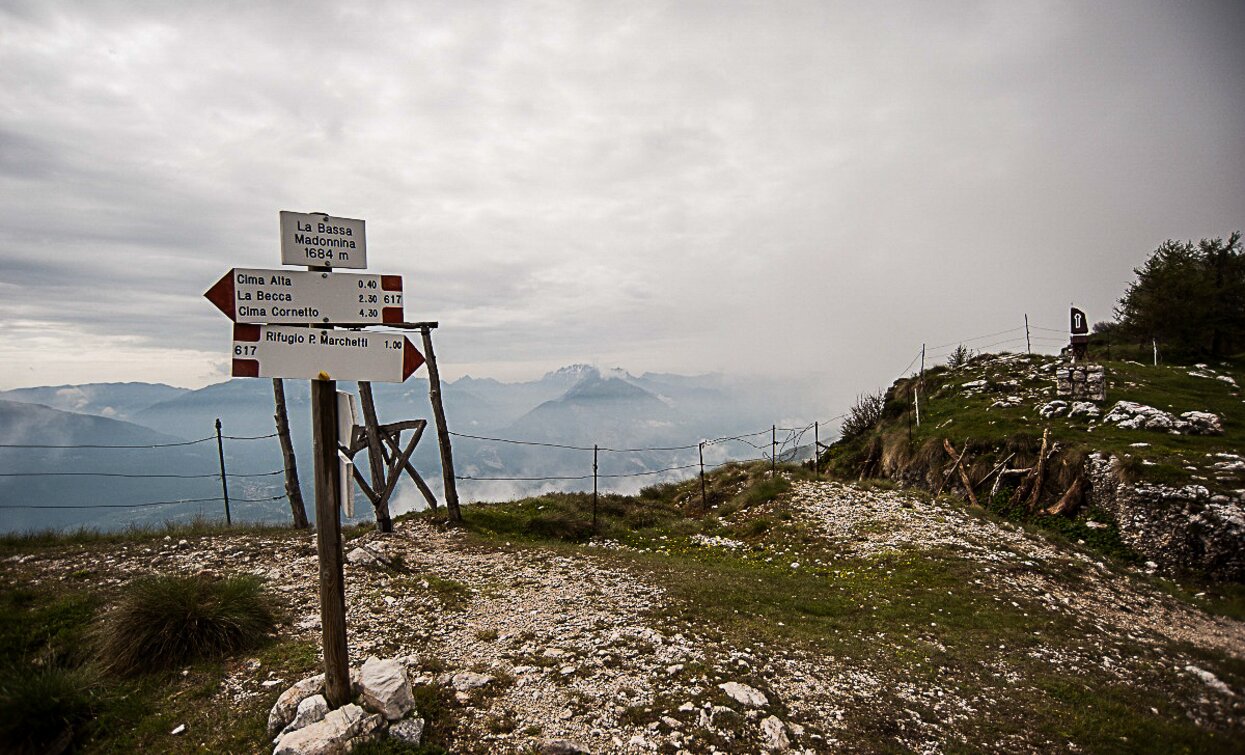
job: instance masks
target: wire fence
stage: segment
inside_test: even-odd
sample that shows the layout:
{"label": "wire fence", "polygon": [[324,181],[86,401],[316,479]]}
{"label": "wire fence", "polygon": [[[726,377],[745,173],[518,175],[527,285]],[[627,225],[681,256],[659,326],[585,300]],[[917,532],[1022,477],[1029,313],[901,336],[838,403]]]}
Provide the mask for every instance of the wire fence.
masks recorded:
{"label": "wire fence", "polygon": [[216,480],[222,484],[221,494],[212,496],[195,496],[175,497],[162,500],[121,503],[103,503],[41,504],[0,501],[0,509],[29,510],[79,510],[140,509],[191,504],[268,503],[284,499],[285,494],[256,497],[252,494],[237,495],[228,493],[229,479],[261,480],[284,475],[284,468],[259,472],[229,472],[225,466],[224,441],[237,442],[250,442],[277,438],[276,432],[259,435],[213,435],[192,440],[141,444],[114,444],[84,443],[78,444],[10,443],[0,444],[0,449],[13,451],[30,450],[65,450],[122,451],[172,449],[181,449],[220,440],[219,454],[209,457],[219,463],[223,472],[195,473],[155,472],[128,472],[69,469],[25,471],[1,471],[0,477],[5,479],[36,478],[96,478],[134,480],[170,480],[181,481]]}
{"label": "wire fence", "polygon": [[[590,469],[586,458],[581,470],[559,474],[455,474],[455,480],[473,483],[495,482],[514,483],[585,483],[591,480],[595,489],[600,480],[616,481],[709,471],[731,464],[767,461],[773,464],[795,460],[807,449],[815,459],[825,447],[820,438],[820,429],[835,430],[834,423],[847,417],[846,413],[797,427],[781,427],[776,424],[764,429],[675,445],[627,446],[580,445],[546,440],[498,437],[449,431],[452,437],[471,441],[592,454]],[[224,441],[243,443],[276,439],[277,432],[257,435],[228,435],[219,433],[191,440],[141,444],[96,444],[0,443],[1,450],[149,450],[192,447],[218,440],[221,471],[208,473],[135,472],[64,470],[0,471],[0,478],[113,478],[133,480],[220,480],[222,494],[211,496],[192,496],[128,503],[36,504],[0,502],[0,509],[42,510],[141,509],[190,504],[224,504],[228,518],[228,502],[267,504],[285,499],[287,495],[257,496],[252,492],[240,496],[229,493],[229,479],[266,481],[285,474],[285,468],[264,471],[228,472],[225,467]],[[1054,349],[1068,342],[1066,330],[1026,324],[1021,326],[950,341],[933,347],[922,346],[899,373],[900,378],[912,375],[919,361],[922,369],[964,348],[979,352],[1000,347],[1017,350]],[[665,466],[626,472],[600,473],[599,464],[601,454],[671,454]],[[704,462],[705,449],[728,448],[725,458]],[[694,450],[699,457],[695,462],[686,458]],[[810,431],[816,435],[812,443],[806,441]]]}
{"label": "wire fence", "polygon": [[[617,448],[599,445],[573,445],[526,439],[496,437],[450,432],[451,436],[485,442],[583,452],[593,454],[593,473],[529,476],[501,476],[455,475],[455,480],[475,482],[584,482],[590,480],[619,480],[648,477],[700,468],[707,470],[733,463],[757,461],[788,461],[798,456],[801,442],[806,434],[821,425],[829,426],[846,415],[840,415],[824,421],[815,421],[798,428],[786,428],[775,425],[758,431],[714,438],[688,444]],[[600,454],[671,453],[698,451],[701,455],[705,449],[730,443],[743,444],[762,451],[761,457],[733,458],[711,463],[680,463],[657,469],[647,469],[635,472],[602,474],[596,471]],[[771,442],[767,444],[754,443],[750,439],[770,434]],[[780,441],[777,435],[780,430],[784,433]]]}

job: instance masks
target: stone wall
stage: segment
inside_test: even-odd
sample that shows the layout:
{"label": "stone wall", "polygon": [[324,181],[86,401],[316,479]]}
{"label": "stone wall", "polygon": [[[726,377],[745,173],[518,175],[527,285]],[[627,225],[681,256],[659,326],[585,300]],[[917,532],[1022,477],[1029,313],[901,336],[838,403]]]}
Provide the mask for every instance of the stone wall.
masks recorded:
{"label": "stone wall", "polygon": [[1097,364],[1068,362],[1059,365],[1056,369],[1056,394],[1076,400],[1087,401],[1106,401],[1105,367]]}
{"label": "stone wall", "polygon": [[1187,571],[1203,573],[1215,579],[1245,582],[1245,495],[1213,495],[1202,485],[1189,485],[1178,488],[1142,483],[1131,484],[1120,481],[1114,470],[1117,462],[1115,457],[1095,452],[1086,461],[1086,473],[1091,485],[1090,496],[1091,504],[1108,512],[1114,517],[1122,542],[1169,574]]}

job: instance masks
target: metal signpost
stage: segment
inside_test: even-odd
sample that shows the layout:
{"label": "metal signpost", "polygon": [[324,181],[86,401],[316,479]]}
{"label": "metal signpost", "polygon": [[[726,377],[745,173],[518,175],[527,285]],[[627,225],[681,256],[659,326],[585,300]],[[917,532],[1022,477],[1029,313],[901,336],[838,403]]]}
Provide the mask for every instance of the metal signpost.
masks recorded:
{"label": "metal signpost", "polygon": [[231,375],[238,377],[294,378],[311,380],[317,539],[326,697],[333,708],[346,704],[351,696],[346,637],[343,561],[340,522],[342,503],[349,500],[353,467],[343,449],[352,446],[354,404],[338,395],[336,380],[402,382],[424,363],[424,357],[404,335],[358,330],[365,325],[404,325],[401,276],[331,273],[338,268],[366,269],[365,225],[364,220],[282,211],[280,215],[282,264],[310,266],[310,271],[295,271],[233,268],[204,295],[234,322]]}

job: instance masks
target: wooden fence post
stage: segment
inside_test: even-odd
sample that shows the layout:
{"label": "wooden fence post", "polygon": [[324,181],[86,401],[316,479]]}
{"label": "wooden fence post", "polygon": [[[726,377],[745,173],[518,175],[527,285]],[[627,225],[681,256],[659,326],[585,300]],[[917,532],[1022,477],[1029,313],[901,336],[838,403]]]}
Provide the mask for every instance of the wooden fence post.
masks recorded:
{"label": "wooden fence post", "polygon": [[227,526],[231,526],[231,519],[230,504],[227,483],[227,479],[223,449],[222,426],[221,420],[218,417],[215,422],[215,426],[218,449],[220,472],[222,491],[226,521]]}
{"label": "wooden fence post", "polygon": [[[373,394],[370,381],[359,381],[358,384],[364,421],[373,490],[379,491],[385,486],[386,480],[382,448]],[[374,503],[377,531],[387,533],[393,532],[393,524],[389,509],[387,496]]]}
{"label": "wooden fence post", "polygon": [[593,454],[593,486],[592,509],[592,527],[594,534],[598,531],[598,516],[597,512],[598,506],[598,446],[594,443]]}
{"label": "wooden fence post", "polygon": [[442,401],[439,374],[430,333],[430,326],[425,325],[420,328],[424,347],[424,354],[429,373],[430,399],[437,427],[442,466],[444,490],[447,511],[450,521],[461,523],[462,518],[456,484],[452,455],[452,449]]}
{"label": "wooden fence post", "polygon": [[704,445],[704,441],[700,441],[698,448],[700,469],[700,478],[702,498],[702,511],[707,511],[707,503],[706,484],[704,464],[703,453]]}
{"label": "wooden fence post", "polygon": [[304,529],[310,527],[298,477],[295,454],[290,433],[287,408],[282,379],[273,378],[276,429],[282,452],[285,475],[285,488],[295,528]]}
{"label": "wooden fence post", "polygon": [[814,473],[815,479],[819,479],[819,457],[820,453],[819,430],[819,422],[815,421],[814,425],[815,433],[814,456]]}

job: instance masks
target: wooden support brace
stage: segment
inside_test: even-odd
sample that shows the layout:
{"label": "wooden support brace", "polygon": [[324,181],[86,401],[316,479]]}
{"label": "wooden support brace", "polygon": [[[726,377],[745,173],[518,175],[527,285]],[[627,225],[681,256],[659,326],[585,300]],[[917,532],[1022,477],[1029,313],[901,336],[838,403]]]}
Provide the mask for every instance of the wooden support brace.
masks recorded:
{"label": "wooden support brace", "polygon": [[963,451],[957,456],[954,449],[948,442],[944,440],[945,447],[952,458],[952,466],[944,473],[943,478],[938,488],[934,493],[934,496],[940,495],[958,465],[969,447],[969,442],[967,439]]}
{"label": "wooden support brace", "polygon": [[1034,481],[1030,491],[1027,503],[1027,506],[1031,511],[1037,507],[1038,502],[1043,485],[1047,458],[1047,453],[1049,437],[1049,428],[1044,429],[1043,440],[1038,462],[1035,468],[1034,475]]}
{"label": "wooden support brace", "polygon": [[1083,501],[1084,481],[1083,477],[1078,476],[1056,504],[1046,509],[1045,513],[1050,515],[1073,514]]}
{"label": "wooden support brace", "polygon": [[[967,451],[968,445],[967,440],[965,448],[956,461],[954,467],[959,473],[962,482],[965,488],[967,496],[971,504],[975,505],[979,505],[973,490],[973,486],[966,472],[963,467],[962,461]],[[944,439],[944,447],[949,454],[954,454],[955,450],[948,440]]]}

